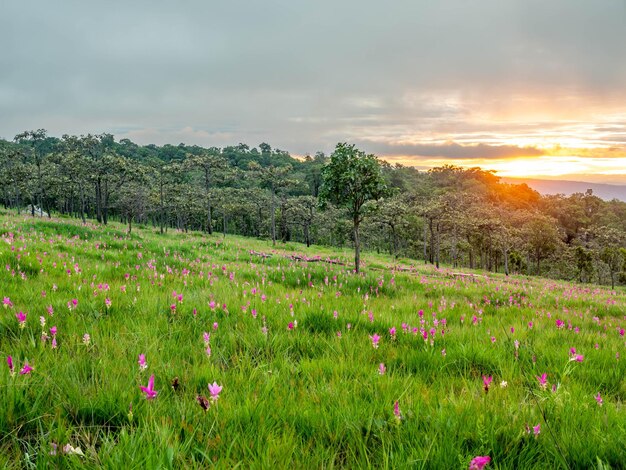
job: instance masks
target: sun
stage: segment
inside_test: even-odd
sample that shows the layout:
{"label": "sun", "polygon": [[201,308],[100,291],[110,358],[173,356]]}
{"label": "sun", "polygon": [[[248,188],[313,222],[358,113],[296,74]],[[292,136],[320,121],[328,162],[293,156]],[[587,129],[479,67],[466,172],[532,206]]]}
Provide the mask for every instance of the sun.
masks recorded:
{"label": "sun", "polygon": [[573,156],[540,156],[497,161],[487,163],[490,169],[496,170],[499,176],[512,177],[517,177],[546,176],[550,177],[575,174],[583,174],[589,170],[588,165],[584,160],[579,157]]}

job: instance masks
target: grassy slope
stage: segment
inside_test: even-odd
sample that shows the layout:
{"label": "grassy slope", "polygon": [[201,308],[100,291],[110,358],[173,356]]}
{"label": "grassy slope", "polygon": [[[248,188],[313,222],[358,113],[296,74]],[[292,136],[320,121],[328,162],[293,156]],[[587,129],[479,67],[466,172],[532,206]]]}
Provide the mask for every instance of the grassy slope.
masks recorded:
{"label": "grassy slope", "polygon": [[[625,292],[531,278],[490,276],[463,277],[419,265],[410,272],[392,272],[384,255],[365,254],[368,269],[357,277],[338,264],[294,262],[281,256],[289,251],[351,261],[351,252],[293,244],[282,246],[267,260],[248,252],[273,252],[270,243],[251,239],[174,233],[161,236],[149,229],[137,229],[129,240],[121,225],[83,227],[73,221],[41,221],[0,215],[0,298],[9,297],[14,307],[0,310],[0,467],[17,468],[36,466],[134,468],[232,466],[306,468],[372,466],[430,468],[465,468],[474,455],[490,455],[493,468],[533,468],[592,467],[600,461],[619,469],[626,454],[626,391],[624,357]],[[215,380],[224,387],[217,403],[205,413],[195,400]],[[41,341],[40,316],[58,328],[56,349]],[[4,359],[11,354],[19,370],[26,359],[35,369],[30,375],[10,376]],[[49,455],[52,444],[79,446],[86,456]],[[150,373],[155,375],[156,400],[146,401],[138,385],[146,385]],[[436,329],[432,344],[412,328]],[[568,361],[571,346],[585,356],[582,363]],[[211,357],[206,354],[202,334],[210,331]],[[27,312],[26,328],[20,328],[15,313]],[[146,353],[147,371],[139,371],[138,354]],[[494,376],[488,393],[483,392],[483,375]],[[548,387],[543,391],[535,377],[546,372]],[[525,429],[541,423],[541,433],[536,437]],[[370,335],[381,335],[379,348],[373,348]],[[399,421],[393,413],[396,400],[403,416]],[[91,345],[82,344],[83,333],[90,333]],[[75,311],[66,306],[73,298],[79,301]],[[181,382],[177,391],[170,386],[174,376]],[[599,391],[605,403],[600,407],[594,398]],[[396,340],[390,339],[389,328],[397,328]],[[173,292],[184,294],[182,303],[173,298]],[[380,362],[386,365],[385,376],[378,373]],[[566,323],[557,329],[556,318]]]}

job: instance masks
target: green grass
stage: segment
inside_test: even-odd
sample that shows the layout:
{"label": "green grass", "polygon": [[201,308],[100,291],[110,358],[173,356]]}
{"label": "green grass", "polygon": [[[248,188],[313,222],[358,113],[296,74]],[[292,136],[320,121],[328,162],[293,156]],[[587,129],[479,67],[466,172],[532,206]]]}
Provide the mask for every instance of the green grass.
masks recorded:
{"label": "green grass", "polygon": [[[357,276],[350,270],[351,251],[295,244],[277,245],[254,239],[175,233],[161,235],[151,228],[137,228],[129,239],[121,225],[99,226],[58,219],[50,221],[0,214],[0,298],[9,297],[13,307],[0,309],[0,467],[7,468],[268,468],[330,468],[353,467],[424,468],[465,468],[476,455],[490,455],[492,468],[624,468],[626,424],[625,338],[618,331],[625,326],[625,291],[519,276],[483,275],[472,278],[456,276],[457,270],[432,268],[415,262],[411,271],[394,272],[391,258],[366,252],[364,273]],[[196,401],[197,394],[209,397],[208,383],[224,385],[219,400],[205,412]],[[347,265],[294,261],[285,255],[294,254],[340,260]],[[11,354],[18,372],[26,361],[35,368],[31,374],[11,376],[5,360]],[[139,389],[153,373],[158,397],[148,402]],[[56,325],[57,349],[40,336]],[[68,443],[81,449],[85,456],[69,455],[60,450]],[[572,346],[585,357],[582,363],[569,361]],[[206,354],[202,334],[210,331],[211,357]],[[149,369],[141,372],[136,359],[145,353]],[[543,390],[535,377],[547,372],[549,385]],[[27,312],[26,327],[20,328],[15,314]],[[494,376],[487,394],[483,388],[483,375]],[[373,348],[370,336],[380,334],[379,348]],[[66,303],[77,298],[78,307],[70,312]],[[402,413],[400,420],[393,413],[396,400]],[[540,435],[525,432],[540,423]],[[83,345],[83,334],[90,334],[91,344]],[[396,327],[396,339],[390,339],[389,328]],[[386,373],[379,375],[379,363],[385,363]],[[267,259],[250,251],[273,254]],[[593,398],[601,392],[603,406]],[[184,294],[180,303],[172,292]],[[55,443],[58,455],[49,454]],[[556,319],[566,322],[559,330]]]}

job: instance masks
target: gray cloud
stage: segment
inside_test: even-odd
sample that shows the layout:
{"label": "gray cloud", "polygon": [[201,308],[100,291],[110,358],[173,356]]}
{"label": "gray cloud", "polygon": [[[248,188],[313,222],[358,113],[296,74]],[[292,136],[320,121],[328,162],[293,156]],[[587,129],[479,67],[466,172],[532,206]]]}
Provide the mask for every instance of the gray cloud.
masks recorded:
{"label": "gray cloud", "polygon": [[457,160],[470,159],[499,159],[515,157],[539,156],[544,152],[534,147],[522,147],[507,145],[495,145],[495,146],[483,144],[471,145],[459,145],[458,143],[450,142],[445,144],[429,145],[418,144],[412,145],[392,145],[384,143],[361,142],[361,146],[371,152],[384,155],[395,156],[431,157],[448,158]]}
{"label": "gray cloud", "polygon": [[[510,126],[522,133],[523,123],[483,117],[515,114],[522,106],[551,109],[572,112],[580,122],[605,111],[625,113],[626,94],[626,3],[614,0],[557,0],[550,2],[536,0],[434,1],[401,0],[393,2],[279,0],[215,2],[116,1],[104,2],[26,0],[3,2],[0,24],[0,136],[10,138],[21,130],[44,127],[54,134],[117,131],[118,137],[132,137],[140,143],[178,143],[181,138],[200,145],[226,145],[242,141],[255,145],[263,141],[299,154],[332,149],[337,141],[378,142],[380,151],[449,156],[453,158],[488,157],[517,152],[515,147],[484,140],[510,131]],[[550,121],[552,114],[528,122],[530,134]],[[459,144],[442,145],[441,139]]]}

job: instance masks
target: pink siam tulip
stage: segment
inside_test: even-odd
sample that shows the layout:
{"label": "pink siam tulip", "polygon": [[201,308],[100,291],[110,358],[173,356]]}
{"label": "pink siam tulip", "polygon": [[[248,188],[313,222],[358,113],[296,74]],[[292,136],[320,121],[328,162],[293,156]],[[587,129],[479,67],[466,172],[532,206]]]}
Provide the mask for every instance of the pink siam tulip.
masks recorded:
{"label": "pink siam tulip", "polygon": [[373,348],[376,349],[379,347],[379,342],[381,337],[377,334],[375,332],[375,334],[370,336]]}
{"label": "pink siam tulip", "polygon": [[219,395],[222,390],[223,387],[219,385],[214,381],[213,384],[209,384],[208,387],[209,393],[210,391],[211,399],[214,403],[215,402],[219,399]]}
{"label": "pink siam tulip", "polygon": [[542,389],[546,389],[547,385],[547,375],[548,374],[544,373],[540,376],[536,376],[537,381],[538,379],[539,384]]}
{"label": "pink siam tulip", "polygon": [[138,358],[138,362],[139,366],[141,372],[142,371],[146,370],[148,366],[145,359],[145,354],[139,354]]}
{"label": "pink siam tulip", "polygon": [[26,319],[27,314],[24,313],[20,311],[20,312],[16,314],[16,317],[18,321],[20,329],[25,327]]}
{"label": "pink siam tulip", "polygon": [[379,366],[379,375],[384,375],[386,371],[386,367],[384,363],[380,363]]}
{"label": "pink siam tulip", "polygon": [[594,397],[598,405],[601,406],[603,405],[603,400],[601,396],[600,392],[598,392],[597,396]]}
{"label": "pink siam tulip", "polygon": [[13,306],[13,305],[9,297],[4,297],[3,300],[3,306],[5,309],[8,308],[12,308]]}
{"label": "pink siam tulip", "polygon": [[389,329],[389,333],[392,340],[395,340],[396,338],[396,330],[395,326]]}
{"label": "pink siam tulip", "polygon": [[488,393],[490,385],[493,379],[492,376],[483,376],[483,381],[484,389],[485,393]]}
{"label": "pink siam tulip", "polygon": [[395,401],[394,406],[394,417],[395,415],[396,419],[401,420],[402,418],[402,414],[399,408],[399,402],[397,401]]}
{"label": "pink siam tulip", "polygon": [[533,426],[533,433],[536,437],[537,436],[540,434],[541,430],[541,424],[539,423],[535,426]]}
{"label": "pink siam tulip", "polygon": [[139,386],[143,393],[144,391],[145,397],[148,401],[149,400],[156,398],[158,392],[154,390],[154,374],[150,376],[147,387]]}
{"label": "pink siam tulip", "polygon": [[468,470],[482,470],[486,465],[490,463],[491,459],[489,456],[478,456],[471,460]]}
{"label": "pink siam tulip", "polygon": [[15,375],[15,371],[12,357],[11,355],[7,356],[7,362],[9,369],[10,375],[13,376]]}
{"label": "pink siam tulip", "polygon": [[25,362],[25,364],[21,370],[20,371],[20,375],[26,375],[30,374],[33,369],[34,371],[34,368],[29,365],[28,362]]}

